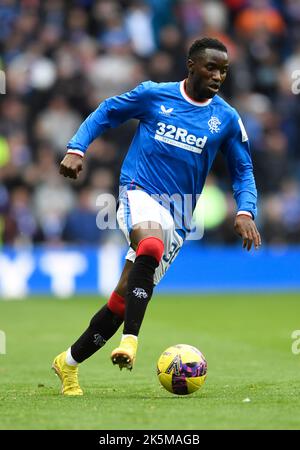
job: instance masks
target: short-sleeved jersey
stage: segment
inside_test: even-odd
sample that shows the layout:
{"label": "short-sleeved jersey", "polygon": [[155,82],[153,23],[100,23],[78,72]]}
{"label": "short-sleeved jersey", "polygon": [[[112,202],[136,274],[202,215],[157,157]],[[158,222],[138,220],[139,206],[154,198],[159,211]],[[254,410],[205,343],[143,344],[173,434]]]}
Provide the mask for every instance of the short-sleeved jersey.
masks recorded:
{"label": "short-sleeved jersey", "polygon": [[[218,151],[222,151],[227,160],[232,180],[234,194],[237,204],[238,211],[248,211],[255,217],[257,196],[247,134],[237,111],[218,95],[202,103],[190,99],[185,91],[184,82],[158,83],[148,81],[141,84],[130,92],[105,100],[83,123],[68,145],[69,151],[83,154],[91,142],[108,128],[117,126],[130,118],[139,119],[139,124],[121,169],[120,184],[141,188],[150,194],[173,197],[190,195],[192,199],[192,209],[183,213],[191,216],[198,197],[201,193],[207,176]],[[185,224],[190,222],[186,219]],[[183,232],[188,231],[188,227]]]}

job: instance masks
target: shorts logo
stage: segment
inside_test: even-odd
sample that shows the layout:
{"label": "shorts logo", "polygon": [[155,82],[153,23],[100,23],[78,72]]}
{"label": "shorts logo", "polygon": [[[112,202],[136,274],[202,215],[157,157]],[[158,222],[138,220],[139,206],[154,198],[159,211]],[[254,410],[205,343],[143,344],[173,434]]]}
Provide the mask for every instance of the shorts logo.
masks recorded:
{"label": "shorts logo", "polygon": [[148,297],[148,295],[143,288],[135,288],[133,291],[133,293],[136,297],[141,299],[142,298],[147,299]]}
{"label": "shorts logo", "polygon": [[211,133],[215,133],[214,132],[218,133],[220,130],[219,125],[221,125],[221,123],[219,119],[215,116],[212,116],[208,122],[209,129]]}
{"label": "shorts logo", "polygon": [[162,114],[168,116],[173,112],[174,108],[168,108],[168,109],[163,105],[161,105],[160,110],[161,108],[160,114]]}
{"label": "shorts logo", "polygon": [[201,154],[204,147],[207,141],[207,136],[202,137],[198,137],[192,134],[189,134],[187,130],[183,128],[177,127],[173,125],[169,124],[168,125],[163,122],[158,122],[157,127],[154,138],[159,141],[166,143],[173,146],[182,148],[189,151]]}

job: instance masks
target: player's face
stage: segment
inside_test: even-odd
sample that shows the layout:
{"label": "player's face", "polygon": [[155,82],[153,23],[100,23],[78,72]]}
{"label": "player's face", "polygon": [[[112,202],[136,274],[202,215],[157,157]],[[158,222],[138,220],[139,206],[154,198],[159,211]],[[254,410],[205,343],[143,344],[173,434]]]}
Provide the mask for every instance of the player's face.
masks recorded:
{"label": "player's face", "polygon": [[189,77],[192,83],[194,92],[201,98],[212,98],[219,90],[226,77],[229,65],[227,53],[214,49],[207,49],[188,61]]}

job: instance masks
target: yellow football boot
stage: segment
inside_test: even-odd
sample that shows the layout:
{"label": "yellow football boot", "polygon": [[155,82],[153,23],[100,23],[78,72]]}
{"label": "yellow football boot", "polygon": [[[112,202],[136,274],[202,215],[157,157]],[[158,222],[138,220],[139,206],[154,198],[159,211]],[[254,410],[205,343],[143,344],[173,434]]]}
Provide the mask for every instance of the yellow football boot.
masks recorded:
{"label": "yellow football boot", "polygon": [[132,371],[133,366],[136,356],[138,342],[136,338],[131,336],[125,336],[127,337],[122,337],[122,339],[119,347],[112,351],[111,358],[112,362],[116,365],[118,364],[120,369],[125,368]]}
{"label": "yellow football boot", "polygon": [[79,385],[78,378],[78,366],[71,366],[66,363],[66,351],[57,356],[54,360],[52,365],[52,369],[53,369],[60,379],[62,384],[61,393],[68,396],[79,396],[83,395],[83,392]]}

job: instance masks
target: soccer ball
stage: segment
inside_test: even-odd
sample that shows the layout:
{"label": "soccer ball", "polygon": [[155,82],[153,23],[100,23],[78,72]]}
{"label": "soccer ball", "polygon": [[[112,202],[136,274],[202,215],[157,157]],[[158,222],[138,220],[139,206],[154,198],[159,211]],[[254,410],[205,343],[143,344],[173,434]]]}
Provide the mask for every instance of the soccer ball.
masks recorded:
{"label": "soccer ball", "polygon": [[158,360],[157,367],[157,375],[162,386],[170,392],[179,395],[185,395],[190,394],[196,391],[204,384],[207,373],[207,363],[202,353],[196,348],[192,346],[183,344],[178,344],[168,348],[163,352]]}

